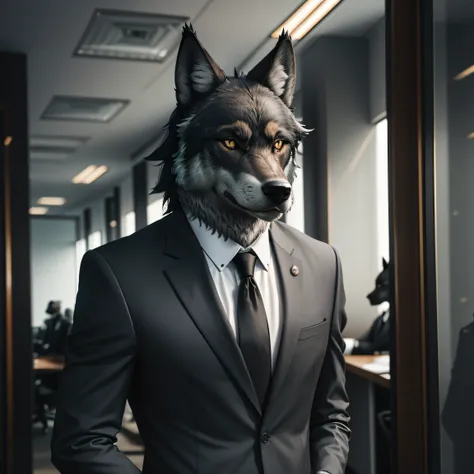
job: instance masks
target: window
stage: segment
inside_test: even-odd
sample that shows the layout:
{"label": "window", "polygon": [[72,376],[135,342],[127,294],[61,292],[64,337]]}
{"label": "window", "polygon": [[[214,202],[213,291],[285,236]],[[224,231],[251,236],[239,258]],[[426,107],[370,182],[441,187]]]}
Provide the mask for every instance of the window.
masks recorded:
{"label": "window", "polygon": [[389,236],[389,208],[388,185],[388,129],[387,118],[376,124],[376,177],[377,199],[377,208],[378,258],[379,266],[382,271],[382,257],[389,261],[390,259],[390,252],[389,247],[390,243]]}
{"label": "window", "polygon": [[135,212],[132,211],[125,215],[123,219],[123,236],[128,236],[134,233],[136,229],[135,216]]}
{"label": "window", "polygon": [[163,198],[161,198],[151,203],[147,206],[147,223],[150,224],[162,218],[163,216]]}
{"label": "window", "polygon": [[89,235],[88,240],[88,246],[90,250],[91,250],[98,247],[103,244],[102,243],[102,235],[101,231],[96,231]]}
{"label": "window", "polygon": [[[293,184],[294,203],[292,209],[286,216],[286,223],[291,226],[304,233],[304,200],[303,177],[303,168],[298,168],[295,180]],[[301,143],[297,150],[296,159],[298,166],[302,166],[303,148]]]}

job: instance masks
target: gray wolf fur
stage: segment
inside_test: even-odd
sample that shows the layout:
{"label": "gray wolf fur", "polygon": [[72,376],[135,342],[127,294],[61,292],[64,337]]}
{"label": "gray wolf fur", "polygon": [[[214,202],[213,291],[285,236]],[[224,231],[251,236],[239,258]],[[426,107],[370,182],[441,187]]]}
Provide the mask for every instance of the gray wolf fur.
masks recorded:
{"label": "gray wolf fur", "polygon": [[296,70],[294,52],[289,35],[283,32],[273,50],[246,75],[235,70],[233,77],[227,76],[201,45],[192,26],[185,25],[176,63],[175,78],[177,105],[168,123],[166,139],[146,160],[159,162],[161,173],[153,192],[164,193],[164,203],[169,213],[180,206],[192,219],[196,219],[226,239],[230,238],[245,247],[253,243],[270,223],[289,211],[293,202],[292,184],[296,175],[295,153],[299,142],[310,132],[297,121],[291,108],[296,80]]}

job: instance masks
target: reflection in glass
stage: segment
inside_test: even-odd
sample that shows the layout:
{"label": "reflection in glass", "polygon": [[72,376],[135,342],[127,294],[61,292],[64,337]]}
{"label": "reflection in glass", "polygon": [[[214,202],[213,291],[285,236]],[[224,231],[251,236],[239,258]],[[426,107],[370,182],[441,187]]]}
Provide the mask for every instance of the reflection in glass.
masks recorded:
{"label": "reflection in glass", "polygon": [[469,0],[434,0],[434,108],[436,187],[436,213],[438,312],[439,391],[441,415],[441,452],[442,472],[458,474],[472,474],[474,470],[474,458],[472,454],[474,417],[474,323],[472,315],[474,311],[474,216],[471,211],[474,200],[474,141],[471,134],[474,130],[474,117],[472,99],[474,92],[474,33],[474,3]]}

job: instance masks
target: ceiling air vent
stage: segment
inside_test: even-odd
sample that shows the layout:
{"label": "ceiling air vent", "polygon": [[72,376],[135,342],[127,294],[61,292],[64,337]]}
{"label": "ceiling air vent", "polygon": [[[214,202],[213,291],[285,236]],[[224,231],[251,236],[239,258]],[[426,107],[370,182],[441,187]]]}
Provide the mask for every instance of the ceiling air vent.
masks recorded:
{"label": "ceiling air vent", "polygon": [[89,141],[88,137],[61,136],[40,135],[34,135],[30,137],[29,142],[30,148],[41,147],[61,148],[76,149],[84,144]]}
{"label": "ceiling air vent", "polygon": [[41,146],[30,146],[29,155],[31,160],[41,160],[50,161],[63,160],[70,156],[76,149],[66,148],[51,147]]}
{"label": "ceiling air vent", "polygon": [[75,51],[75,56],[155,62],[162,63],[178,45],[180,41],[184,23],[190,21],[188,17],[109,10],[96,10],[93,15],[85,32]]}
{"label": "ceiling air vent", "polygon": [[54,96],[41,117],[44,120],[74,121],[108,123],[119,114],[129,103],[129,101],[118,99],[88,98],[86,97],[74,97]]}

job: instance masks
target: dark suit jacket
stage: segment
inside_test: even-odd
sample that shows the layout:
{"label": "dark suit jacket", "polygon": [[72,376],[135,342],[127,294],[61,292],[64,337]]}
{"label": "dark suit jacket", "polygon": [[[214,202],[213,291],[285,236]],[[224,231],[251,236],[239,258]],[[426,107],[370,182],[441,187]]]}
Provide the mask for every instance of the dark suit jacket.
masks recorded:
{"label": "dark suit jacket", "polygon": [[[202,251],[185,217],[178,211],[134,234],[86,253],[82,261],[74,324],[67,351],[67,366],[63,375],[52,442],[52,461],[62,474],[138,474],[138,470],[114,445],[120,426],[127,396],[146,448],[143,470],[146,474],[307,474],[323,469],[333,474],[344,474],[350,433],[345,384],[344,342],[341,333],[346,321],[341,267],[337,255],[330,246],[314,240],[282,223],[272,224],[271,238],[283,288],[284,322],[279,355],[266,408],[260,406],[245,364],[225,316]],[[299,275],[293,276],[289,268],[298,266]]]}
{"label": "dark suit jacket", "polygon": [[375,351],[382,352],[386,352],[390,351],[390,319],[384,322],[384,318],[387,312],[384,312],[376,318],[373,323],[368,332],[358,340],[359,345],[351,353],[355,355],[368,354],[374,354]]}

